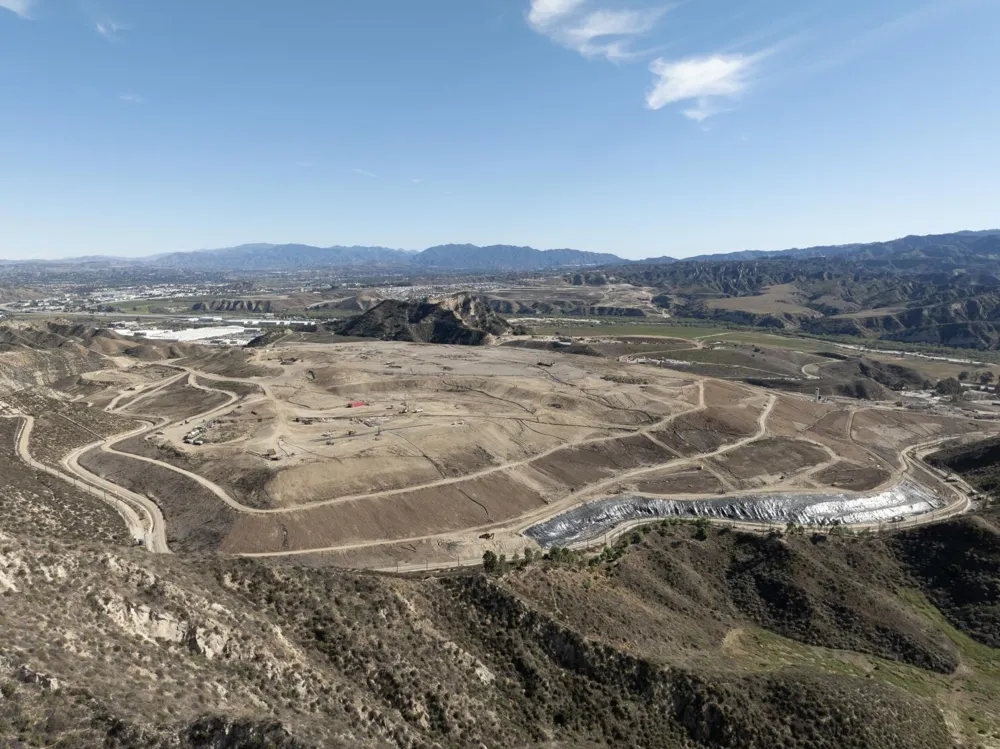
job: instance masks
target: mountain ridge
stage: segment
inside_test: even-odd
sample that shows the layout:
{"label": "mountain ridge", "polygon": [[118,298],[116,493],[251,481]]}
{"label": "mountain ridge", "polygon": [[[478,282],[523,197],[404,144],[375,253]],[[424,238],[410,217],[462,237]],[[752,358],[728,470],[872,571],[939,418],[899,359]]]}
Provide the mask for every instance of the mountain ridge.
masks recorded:
{"label": "mountain ridge", "polygon": [[523,272],[581,268],[598,268],[669,265],[692,263],[747,262],[846,258],[897,266],[898,270],[909,270],[914,263],[934,264],[938,270],[960,268],[967,258],[991,260],[1000,273],[1000,228],[979,231],[965,230],[943,234],[907,236],[885,241],[771,250],[745,250],[676,258],[665,255],[634,260],[611,253],[562,248],[542,250],[527,246],[498,244],[485,246],[455,243],[436,245],[418,251],[373,245],[334,245],[323,247],[300,243],[248,243],[227,247],[163,253],[142,257],[90,255],[47,260],[0,260],[0,267],[79,265],[199,272],[223,271],[246,272],[312,270],[355,268],[416,273],[430,271],[498,272]]}
{"label": "mountain ridge", "polygon": [[235,270],[239,271],[290,270],[306,270],[361,265],[416,270],[514,271],[558,269],[628,263],[625,259],[609,253],[598,253],[569,249],[539,250],[528,246],[496,245],[482,247],[470,244],[449,244],[433,246],[420,251],[396,249],[378,246],[340,246],[321,247],[310,245],[253,243],[233,247],[172,253],[134,260],[141,265],[187,270]]}

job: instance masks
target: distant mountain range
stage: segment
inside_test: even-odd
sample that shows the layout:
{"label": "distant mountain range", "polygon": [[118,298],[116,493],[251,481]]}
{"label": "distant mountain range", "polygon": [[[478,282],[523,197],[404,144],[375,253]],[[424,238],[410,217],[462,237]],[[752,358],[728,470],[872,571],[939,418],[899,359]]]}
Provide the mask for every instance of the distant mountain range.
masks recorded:
{"label": "distant mountain range", "polygon": [[436,246],[417,252],[380,247],[352,246],[319,247],[299,244],[248,244],[230,248],[173,253],[135,261],[151,266],[190,271],[284,271],[367,266],[372,268],[420,271],[458,271],[485,272],[528,271],[587,267],[630,262],[613,254],[589,252],[569,249],[539,250],[529,247],[498,245],[484,247],[468,244],[455,244]]}
{"label": "distant mountain range", "polygon": [[531,247],[506,245],[479,246],[470,244],[447,244],[416,251],[373,246],[337,246],[323,247],[301,244],[246,244],[233,247],[171,253],[139,258],[89,256],[50,261],[0,261],[0,267],[80,267],[90,270],[120,270],[194,272],[267,272],[325,270],[363,270],[414,274],[444,272],[494,273],[646,266],[782,259],[844,258],[882,265],[896,265],[903,269],[914,266],[961,267],[970,261],[977,266],[985,257],[1000,262],[996,249],[1000,230],[982,231],[962,231],[944,235],[910,236],[885,242],[763,251],[753,250],[697,256],[681,260],[664,256],[632,261],[613,254],[567,249],[539,250]]}

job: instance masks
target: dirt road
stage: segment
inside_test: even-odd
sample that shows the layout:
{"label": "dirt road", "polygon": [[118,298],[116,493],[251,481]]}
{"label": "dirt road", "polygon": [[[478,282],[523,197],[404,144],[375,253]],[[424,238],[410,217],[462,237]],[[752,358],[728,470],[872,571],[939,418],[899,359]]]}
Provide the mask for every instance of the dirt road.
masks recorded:
{"label": "dirt road", "polygon": [[66,474],[35,460],[30,453],[30,438],[34,425],[34,417],[29,415],[19,415],[6,418],[20,418],[21,422],[17,437],[17,452],[21,460],[33,469],[58,478],[112,505],[121,516],[135,539],[142,540],[146,548],[155,553],[169,553],[165,538],[165,523],[158,507],[148,499],[132,493],[114,484],[102,480],[92,481],[71,470]]}
{"label": "dirt road", "polygon": [[[80,456],[93,449],[116,453],[138,460],[145,460],[162,467],[167,464],[114,450],[111,445],[167,426],[172,423],[160,417],[134,413],[129,411],[136,403],[153,395],[187,377],[189,385],[197,389],[220,392],[197,384],[192,373],[186,369],[175,377],[168,378],[145,389],[125,407],[117,407],[118,397],[110,403],[107,410],[122,413],[147,421],[148,424],[126,433],[99,440],[74,450],[62,458],[60,464],[74,478],[64,477],[84,484],[94,493],[103,498],[109,494],[136,537],[142,539],[146,548],[152,553],[171,553],[166,538],[166,522],[158,505],[148,497],[129,490],[89,471],[79,464]],[[239,398],[233,394],[225,393],[229,397],[224,405],[214,407],[202,414],[200,418],[211,418],[214,414],[230,407]],[[136,510],[143,515],[144,521],[138,521]],[[183,472],[195,480],[201,478],[193,474]],[[131,512],[133,517],[128,517],[127,512]]]}

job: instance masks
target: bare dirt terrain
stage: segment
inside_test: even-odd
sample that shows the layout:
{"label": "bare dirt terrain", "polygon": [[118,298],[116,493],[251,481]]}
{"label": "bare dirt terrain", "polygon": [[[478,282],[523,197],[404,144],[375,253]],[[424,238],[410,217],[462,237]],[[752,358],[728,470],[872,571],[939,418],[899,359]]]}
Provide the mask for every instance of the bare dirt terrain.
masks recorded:
{"label": "bare dirt terrain", "polygon": [[[344,563],[446,565],[479,558],[485,549],[512,555],[536,544],[524,531],[589,503],[633,493],[649,499],[716,500],[763,493],[850,494],[890,490],[912,479],[932,492],[935,518],[966,510],[969,499],[920,464],[920,448],[951,438],[990,433],[992,425],[967,405],[902,408],[895,403],[814,397],[810,385],[837,369],[863,366],[841,358],[721,341],[728,334],[710,332],[685,338],[644,335],[569,340],[564,336],[515,336],[489,346],[446,346],[371,340],[329,343],[304,335],[245,349],[188,346],[181,350],[148,348],[138,362],[114,336],[80,338],[104,359],[78,362],[48,386],[24,388],[3,396],[3,412],[32,421],[26,451],[60,482],[78,481],[89,497],[98,496],[126,519],[133,534],[159,549],[334,559]],[[731,381],[744,370],[802,386],[799,393]],[[923,377],[897,369],[880,373],[920,384]]]}
{"label": "bare dirt terrain", "polygon": [[[91,398],[106,403],[107,419],[143,418],[149,426],[140,434],[117,440],[113,428],[72,442],[89,446],[72,461],[82,476],[106,480],[156,503],[165,517],[165,540],[176,550],[216,550],[249,555],[292,555],[343,563],[392,567],[397,564],[445,565],[477,559],[486,548],[510,554],[533,545],[520,532],[579,504],[626,491],[653,497],[713,498],[751,491],[861,492],[895,485],[906,475],[937,487],[941,480],[901,456],[914,445],[985,430],[981,422],[841,399],[836,401],[770,391],[657,366],[630,366],[615,359],[505,346],[459,347],[383,342],[321,344],[294,342],[256,349],[211,351],[171,362],[164,372],[142,379],[89,376]],[[958,508],[954,497],[941,488],[942,503]],[[657,341],[644,339],[627,345],[655,346]]]}

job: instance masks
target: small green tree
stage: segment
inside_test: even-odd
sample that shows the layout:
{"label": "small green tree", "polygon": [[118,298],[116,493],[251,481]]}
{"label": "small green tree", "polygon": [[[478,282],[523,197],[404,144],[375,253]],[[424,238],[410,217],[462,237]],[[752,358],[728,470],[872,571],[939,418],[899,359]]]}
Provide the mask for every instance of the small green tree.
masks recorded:
{"label": "small green tree", "polygon": [[707,520],[703,518],[699,518],[695,523],[696,529],[694,536],[695,540],[703,541],[708,539],[708,528],[709,524]]}
{"label": "small green tree", "polygon": [[939,381],[935,387],[935,391],[940,395],[947,396],[954,396],[960,394],[962,391],[962,387],[960,381],[954,378],[946,378]]}
{"label": "small green tree", "polygon": [[498,556],[492,550],[486,550],[483,555],[483,565],[484,571],[488,574],[493,574],[497,572],[499,564]]}

